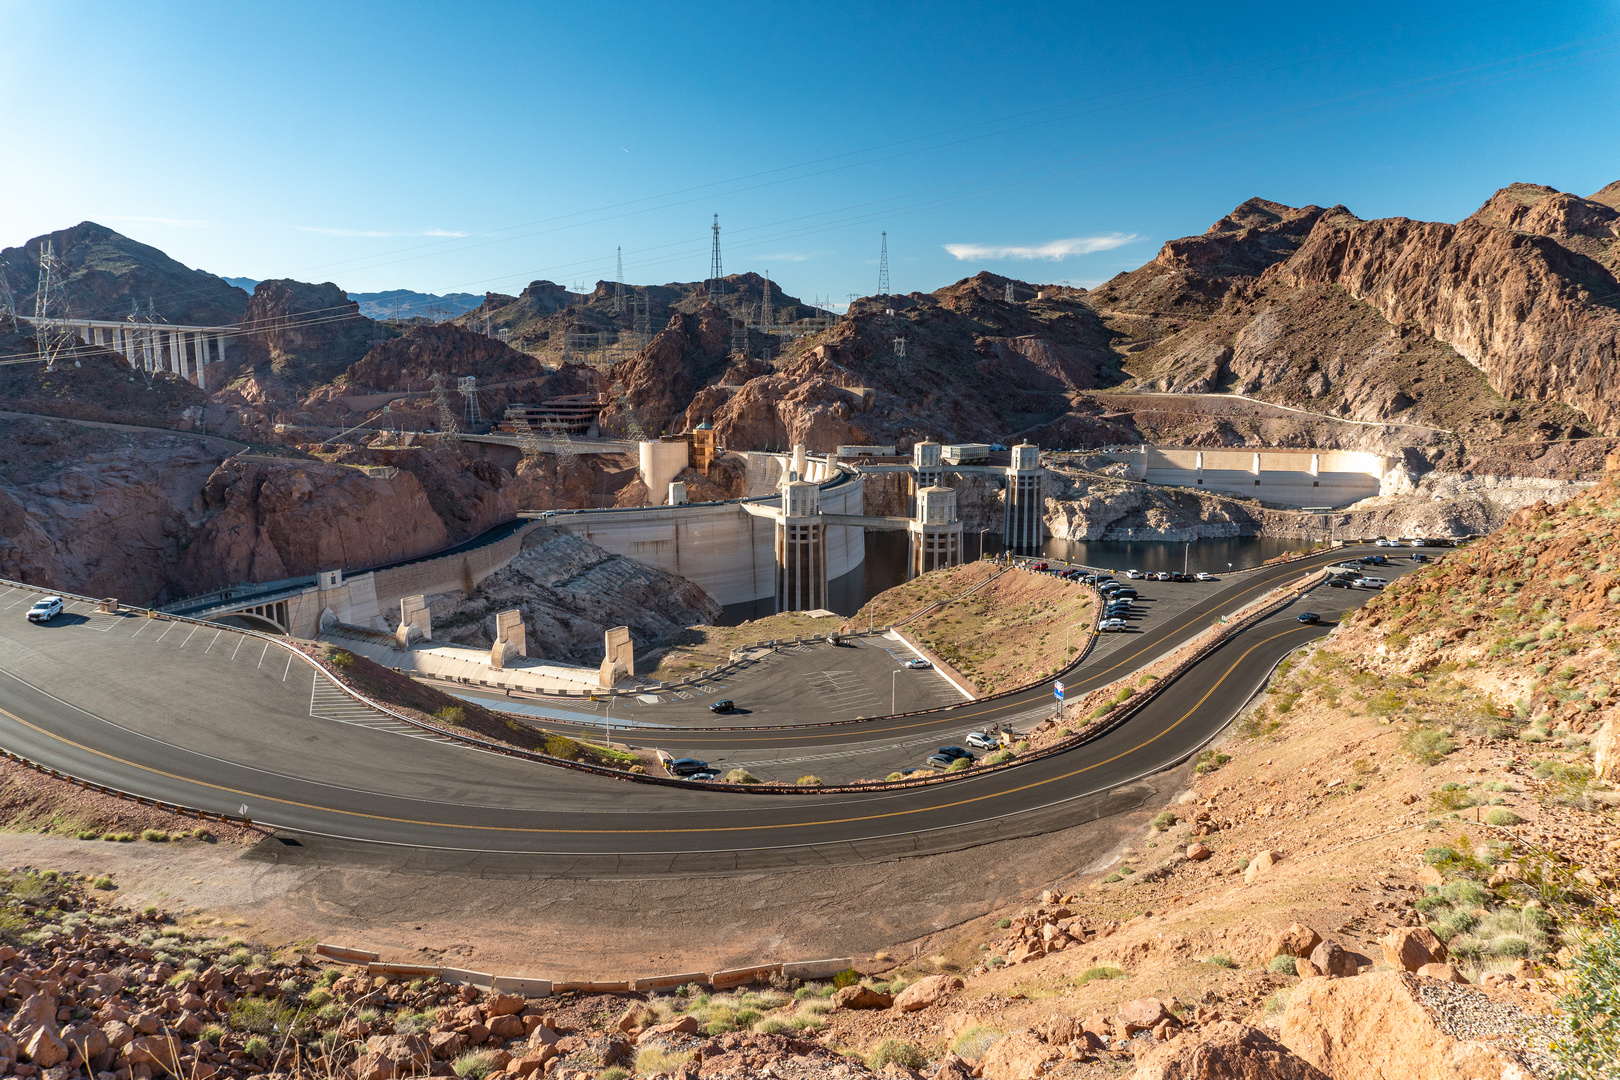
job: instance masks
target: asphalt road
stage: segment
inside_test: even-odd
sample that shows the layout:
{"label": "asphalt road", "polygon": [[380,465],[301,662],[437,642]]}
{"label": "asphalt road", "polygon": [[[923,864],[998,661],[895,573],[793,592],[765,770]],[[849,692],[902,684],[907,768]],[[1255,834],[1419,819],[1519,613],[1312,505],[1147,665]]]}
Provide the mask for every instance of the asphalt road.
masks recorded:
{"label": "asphalt road", "polygon": [[[52,626],[31,626],[21,616],[40,591],[9,587],[0,592],[0,745],[43,764],[122,789],[215,812],[241,812],[300,838],[303,849],[287,856],[364,862],[364,846],[387,845],[392,865],[479,872],[534,858],[548,867],[631,873],[812,865],[956,848],[1061,827],[1125,808],[1130,782],[1175,763],[1219,730],[1285,653],[1327,630],[1278,615],[1232,639],[1117,730],[1075,751],[1008,770],[921,789],[850,794],[736,795],[622,781],[540,765],[408,733],[399,723],[345,700],[320,673],[285,647],[228,628],[95,614],[76,603]],[[1196,608],[1081,671],[1070,685],[1094,685],[1140,665],[1233,608],[1310,567],[1299,563],[1246,575]],[[837,740],[893,740],[930,724],[951,732],[1024,713],[1051,700],[1044,688],[913,717],[886,718],[835,731]],[[775,728],[713,736],[812,746],[829,728]]]}

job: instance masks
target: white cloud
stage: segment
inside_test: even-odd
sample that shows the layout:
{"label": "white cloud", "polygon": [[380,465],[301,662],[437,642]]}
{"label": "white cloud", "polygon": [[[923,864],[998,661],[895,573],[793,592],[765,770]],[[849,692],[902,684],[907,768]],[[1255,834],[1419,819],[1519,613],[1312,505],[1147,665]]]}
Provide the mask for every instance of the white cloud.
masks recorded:
{"label": "white cloud", "polygon": [[1114,233],[1100,236],[1060,239],[1037,245],[948,244],[944,248],[958,260],[980,259],[985,260],[1039,260],[1060,261],[1068,257],[1114,249],[1137,240],[1137,235]]}
{"label": "white cloud", "polygon": [[768,262],[803,262],[828,253],[819,251],[806,253],[795,252],[775,253],[757,257],[759,261]]}
{"label": "white cloud", "polygon": [[375,231],[306,226],[294,226],[296,230],[326,235],[356,238],[444,237],[457,238],[468,236],[466,232],[450,231],[434,228],[415,231]]}

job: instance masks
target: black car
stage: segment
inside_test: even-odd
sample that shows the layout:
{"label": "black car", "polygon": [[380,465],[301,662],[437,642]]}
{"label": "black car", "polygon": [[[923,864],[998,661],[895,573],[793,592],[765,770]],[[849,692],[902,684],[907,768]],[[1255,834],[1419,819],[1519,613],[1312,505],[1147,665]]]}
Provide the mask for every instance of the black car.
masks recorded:
{"label": "black car", "polygon": [[1330,587],[1343,588],[1353,588],[1353,578],[1343,577],[1330,577],[1327,583]]}
{"label": "black car", "polygon": [[710,704],[709,708],[712,713],[729,713],[735,710],[735,702],[730,699],[721,699]]}
{"label": "black car", "polygon": [[673,760],[666,768],[670,774],[680,777],[687,777],[702,773],[707,773],[712,771],[708,763],[697,759],[689,758],[682,758]]}
{"label": "black car", "polygon": [[937,755],[951,760],[955,760],[964,758],[970,760],[974,759],[972,754],[961,747],[952,745],[940,747],[937,752]]}
{"label": "black car", "polygon": [[1190,582],[1194,580],[1190,574],[1181,572],[1171,572],[1170,579],[1173,582]]}
{"label": "black car", "polygon": [[1360,558],[1359,562],[1364,565],[1387,565],[1388,561],[1387,557],[1382,555],[1368,555]]}
{"label": "black car", "polygon": [[1321,622],[1320,617],[1317,613],[1311,612],[1303,612],[1297,616],[1296,622],[1303,624],[1317,624]]}

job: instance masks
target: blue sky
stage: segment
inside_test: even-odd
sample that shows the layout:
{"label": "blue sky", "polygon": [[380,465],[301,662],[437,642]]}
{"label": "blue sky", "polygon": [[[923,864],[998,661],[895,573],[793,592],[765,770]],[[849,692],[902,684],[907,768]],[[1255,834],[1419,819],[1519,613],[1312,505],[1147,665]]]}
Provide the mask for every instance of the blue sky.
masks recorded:
{"label": "blue sky", "polygon": [[1509,181],[1536,181],[1585,195],[1620,176],[1620,5],[1612,3],[1133,4],[597,4],[91,3],[0,0],[0,99],[8,103],[0,184],[0,246],[91,218],[218,274],[334,281],[350,290],[515,291],[540,276],[567,284],[613,278],[615,247],[623,246],[626,281],[700,280],[708,273],[710,215],[720,213],[726,272],[767,270],[788,292],[810,298],[875,293],[880,232],[888,230],[893,291],[930,290],[985,268],[1029,280],[1092,284],[1149,260],[1165,239],[1198,232],[1248,196],[1348,207],[1362,217],[1462,218]]}

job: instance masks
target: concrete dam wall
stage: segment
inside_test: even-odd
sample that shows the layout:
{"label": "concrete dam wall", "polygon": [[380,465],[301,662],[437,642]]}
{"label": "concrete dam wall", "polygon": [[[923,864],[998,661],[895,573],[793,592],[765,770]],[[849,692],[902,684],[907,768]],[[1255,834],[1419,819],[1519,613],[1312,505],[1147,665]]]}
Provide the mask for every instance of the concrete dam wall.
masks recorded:
{"label": "concrete dam wall", "polygon": [[1283,506],[1341,506],[1381,494],[1391,462],[1379,455],[1356,451],[1306,450],[1189,449],[1150,447],[1138,452],[1126,452],[1107,455],[1111,460],[1129,465],[1132,478],[1156,485],[1186,487],[1246,497]]}

